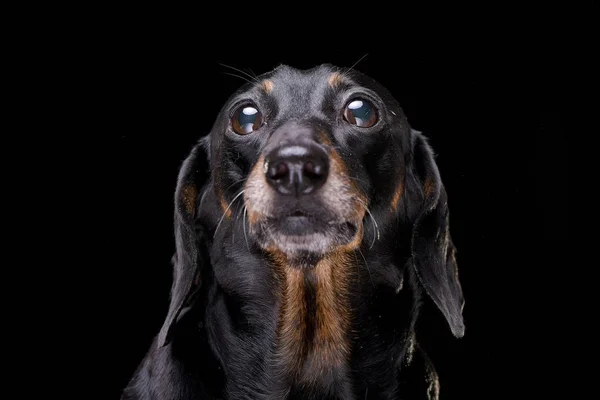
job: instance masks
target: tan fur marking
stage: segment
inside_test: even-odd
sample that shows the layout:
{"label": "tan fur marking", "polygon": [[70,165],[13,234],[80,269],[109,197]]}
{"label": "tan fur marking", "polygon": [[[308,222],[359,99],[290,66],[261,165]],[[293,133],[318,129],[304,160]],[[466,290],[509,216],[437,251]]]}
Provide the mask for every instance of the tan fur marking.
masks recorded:
{"label": "tan fur marking", "polygon": [[399,201],[404,191],[404,173],[401,171],[398,185],[397,186],[394,193],[391,204],[391,208],[392,212],[397,212],[398,208]]}
{"label": "tan fur marking", "polygon": [[[314,383],[319,377],[335,368],[343,366],[348,359],[350,350],[348,335],[351,320],[348,295],[352,272],[356,267],[351,263],[354,259],[346,249],[336,251],[326,256],[315,266],[313,272],[279,263],[286,257],[274,249],[271,255],[276,268],[284,274],[282,293],[282,302],[278,330],[279,358],[282,368],[288,376],[308,384]],[[306,321],[311,317],[308,313],[306,302],[306,289],[303,274],[315,273],[316,310],[313,337],[308,337]],[[307,361],[312,368],[302,368]]]}
{"label": "tan fur marking", "polygon": [[350,188],[353,195],[352,198],[356,200],[353,208],[356,210],[359,220],[363,219],[365,212],[363,205],[367,206],[367,200],[358,187],[355,181],[351,179],[346,165],[342,158],[336,150],[330,149],[329,153],[330,161],[330,168],[331,172],[338,175]]}
{"label": "tan fur marking", "polygon": [[362,243],[362,242],[364,235],[363,224],[360,224],[359,227],[357,234],[355,236],[352,241],[336,249],[340,252],[349,252],[354,251],[359,248]]}
{"label": "tan fur marking", "polygon": [[268,94],[269,94],[272,92],[274,85],[272,81],[268,80],[263,80],[260,85],[263,90]]}
{"label": "tan fur marking", "polygon": [[319,139],[321,144],[328,146],[332,146],[332,143],[329,137],[325,132],[321,131],[318,133],[318,137]]}
{"label": "tan fur marking", "polygon": [[230,218],[232,214],[231,210],[229,209],[228,208],[228,204],[220,191],[218,191],[218,195],[220,203],[222,209],[225,214],[226,218]]}
{"label": "tan fur marking", "polygon": [[317,288],[317,295],[316,332],[313,350],[320,360],[320,367],[324,367],[342,365],[349,355],[349,347],[347,336],[350,318],[347,301],[349,273],[351,266],[347,252],[337,252],[327,257],[316,266]]}
{"label": "tan fur marking", "polygon": [[247,208],[248,218],[249,223],[251,227],[257,223],[258,223],[262,216],[261,213],[257,212],[254,207],[255,205],[249,200],[247,196],[250,191],[246,189],[251,186],[265,189],[268,187],[264,174],[263,167],[264,169],[264,157],[265,156],[261,155],[253,167],[249,174],[245,185],[244,202]]}
{"label": "tan fur marking", "polygon": [[247,213],[248,223],[252,226],[256,225],[260,220],[261,219],[261,215],[259,213],[252,211],[247,211]]}
{"label": "tan fur marking", "polygon": [[[349,305],[349,287],[356,267],[353,263],[356,259],[352,253],[362,242],[363,232],[361,228],[352,242],[329,253],[310,271],[288,265],[285,256],[275,248],[270,248],[268,251],[274,261],[276,273],[283,275],[282,303],[278,328],[279,348],[279,358],[286,374],[306,384],[313,384],[324,374],[343,366],[348,360],[350,349],[348,336],[351,320]],[[308,273],[314,273],[316,302],[315,307],[314,336],[308,338],[306,319],[313,317],[308,314],[304,276]],[[311,368],[302,368],[306,363],[310,363]]]}
{"label": "tan fur marking", "polygon": [[280,347],[279,352],[286,373],[295,376],[301,371],[301,367],[304,361],[306,350],[306,326],[307,310],[305,300],[305,293],[303,271],[298,268],[293,268],[285,267],[285,281],[282,294],[282,303],[280,312],[279,329],[279,343]]}
{"label": "tan fur marking", "polygon": [[344,76],[337,72],[335,72],[330,75],[328,79],[328,83],[331,88],[334,88],[344,82]]}
{"label": "tan fur marking", "polygon": [[185,185],[182,190],[183,194],[182,195],[182,199],[185,205],[186,210],[193,218],[195,215],[196,200],[198,193],[197,188],[193,185]]}

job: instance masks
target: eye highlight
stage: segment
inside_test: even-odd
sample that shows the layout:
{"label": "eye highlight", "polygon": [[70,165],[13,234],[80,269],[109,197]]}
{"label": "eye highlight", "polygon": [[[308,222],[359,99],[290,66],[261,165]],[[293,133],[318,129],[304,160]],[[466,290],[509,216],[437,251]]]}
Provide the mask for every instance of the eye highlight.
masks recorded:
{"label": "eye highlight", "polygon": [[347,122],[358,127],[367,128],[373,126],[378,120],[378,115],[377,110],[372,103],[364,99],[357,98],[351,101],[346,105],[343,116]]}
{"label": "eye highlight", "polygon": [[236,110],[231,119],[231,125],[234,132],[240,135],[246,135],[260,128],[263,124],[263,119],[262,115],[258,109],[250,105],[247,105],[240,107]]}

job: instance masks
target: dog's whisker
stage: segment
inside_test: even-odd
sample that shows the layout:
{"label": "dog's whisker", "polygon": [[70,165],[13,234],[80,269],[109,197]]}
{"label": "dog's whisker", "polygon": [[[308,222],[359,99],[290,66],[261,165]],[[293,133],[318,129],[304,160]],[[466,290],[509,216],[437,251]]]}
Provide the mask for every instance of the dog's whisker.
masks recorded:
{"label": "dog's whisker", "polygon": [[[242,209],[241,209],[237,211],[235,219],[236,223],[239,221],[240,216],[242,213]],[[233,230],[232,233],[232,244],[235,243],[235,230]]]}
{"label": "dog's whisker", "polygon": [[248,250],[250,250],[249,247],[247,235],[246,230],[246,220],[247,208],[248,207],[244,206],[243,211],[243,229],[245,240],[247,247]]}
{"label": "dog's whisker", "polygon": [[217,236],[216,235],[222,222],[225,217],[227,213],[230,209],[232,205],[244,192],[243,190],[238,193],[229,204],[223,213],[223,214],[219,220],[213,236],[213,238]]}
{"label": "dog's whisker", "polygon": [[358,224],[359,222],[358,230],[363,232],[363,238],[364,236],[364,226],[363,219],[362,219],[360,214],[358,210],[355,210],[355,213],[357,218]]}
{"label": "dog's whisker", "polygon": [[375,242],[375,241],[380,239],[380,233],[378,224],[376,220],[371,212],[365,203],[361,200],[357,198],[357,200],[361,203],[363,207],[370,217],[374,225],[375,231],[373,236],[373,240],[371,244],[370,249],[374,246]]}
{"label": "dog's whisker", "polygon": [[371,272],[365,257],[364,256],[364,255],[360,249],[361,248],[357,248],[357,249],[361,255],[361,256],[363,259],[369,275],[370,281],[372,286],[375,287],[374,283],[373,282]]}
{"label": "dog's whisker", "polygon": [[224,192],[227,192],[229,189],[238,184],[244,182],[248,179],[248,177],[244,177],[246,178],[243,178],[234,182],[225,189]]}
{"label": "dog's whisker", "polygon": [[249,75],[254,77],[258,82],[259,80],[258,76],[251,68],[247,68],[248,72],[249,70]]}
{"label": "dog's whisker", "polygon": [[351,71],[354,67],[368,55],[368,53],[366,53],[356,61],[351,67],[346,69],[345,73],[347,73]]}
{"label": "dog's whisker", "polygon": [[200,213],[202,209],[203,205],[204,202],[207,195],[208,191],[205,190],[202,194],[200,198],[200,199],[199,203],[197,207],[198,213]]}
{"label": "dog's whisker", "polygon": [[358,279],[358,280],[359,285],[361,281],[360,278],[360,270],[358,258],[356,254],[356,248],[355,250],[354,248],[353,253],[356,263],[356,268],[358,275],[357,273]]}
{"label": "dog's whisker", "polygon": [[252,74],[246,71],[227,64],[221,63],[220,64],[221,66],[232,69],[233,70],[239,72],[243,74],[251,79],[256,82],[259,82],[259,80],[257,76],[251,70]]}
{"label": "dog's whisker", "polygon": [[351,180],[364,183],[367,184],[369,183],[366,180],[359,178],[349,175],[347,175]]}
{"label": "dog's whisker", "polygon": [[[246,80],[250,83],[259,83],[259,81],[258,77],[238,68],[228,65],[221,63],[219,64],[224,67],[229,68],[240,73],[249,78],[251,79],[249,80],[248,80],[244,78]],[[237,76],[240,77],[241,79],[241,76]],[[233,75],[236,76],[238,75]]]}
{"label": "dog's whisker", "polygon": [[236,77],[243,80],[248,83],[253,84],[254,82],[243,76],[227,72],[223,72],[223,74],[231,76]]}

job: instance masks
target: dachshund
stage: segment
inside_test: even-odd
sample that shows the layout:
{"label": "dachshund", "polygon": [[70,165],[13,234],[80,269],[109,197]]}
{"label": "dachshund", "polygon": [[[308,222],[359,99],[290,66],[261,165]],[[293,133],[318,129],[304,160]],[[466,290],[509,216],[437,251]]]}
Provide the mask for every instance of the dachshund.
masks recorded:
{"label": "dachshund", "polygon": [[173,280],[167,317],[145,356],[123,391],[121,399],[324,400],[438,399],[440,388],[434,365],[417,342],[415,327],[423,302],[431,300],[456,338],[464,336],[463,297],[449,225],[448,199],[431,147],[423,134],[411,128],[398,102],[380,83],[358,71],[325,64],[304,71],[283,65],[250,80],[230,97],[220,111],[209,134],[200,138],[180,167],[174,199],[174,233]]}

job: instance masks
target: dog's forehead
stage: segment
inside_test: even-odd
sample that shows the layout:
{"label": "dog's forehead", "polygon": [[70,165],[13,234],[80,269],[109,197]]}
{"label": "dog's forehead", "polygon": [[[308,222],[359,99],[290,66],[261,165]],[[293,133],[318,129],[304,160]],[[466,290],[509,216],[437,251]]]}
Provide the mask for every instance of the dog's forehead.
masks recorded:
{"label": "dog's forehead", "polygon": [[[290,106],[296,108],[302,108],[309,107],[315,103],[323,100],[325,92],[332,89],[341,82],[343,74],[338,68],[328,65],[321,65],[312,69],[302,70],[283,65],[268,73],[262,76],[258,88],[273,98],[276,99],[280,107]],[[345,80],[349,83],[350,79],[346,76]]]}
{"label": "dog's forehead", "polygon": [[341,70],[334,66],[327,64],[323,64],[310,69],[298,69],[286,65],[282,65],[267,73],[262,76],[263,79],[276,83],[285,87],[307,87],[315,84],[320,86],[327,83],[328,78],[333,74],[341,74]]}

